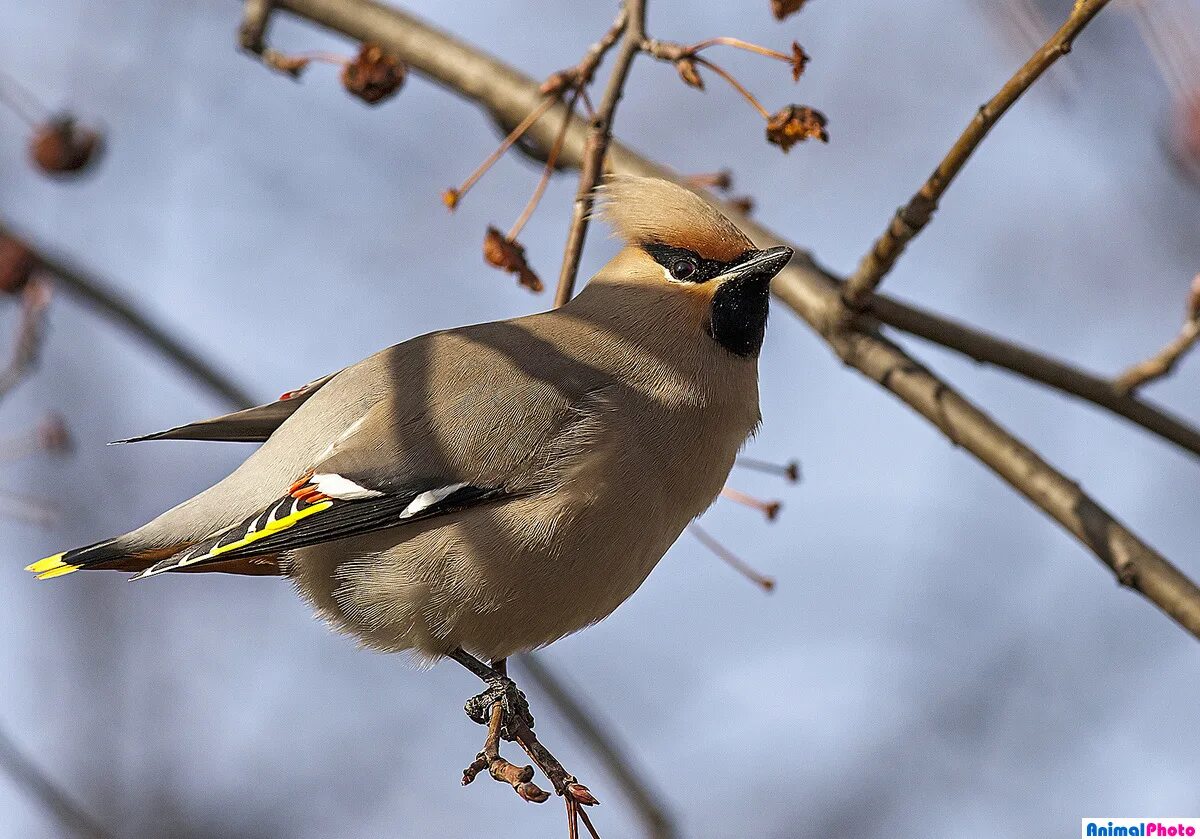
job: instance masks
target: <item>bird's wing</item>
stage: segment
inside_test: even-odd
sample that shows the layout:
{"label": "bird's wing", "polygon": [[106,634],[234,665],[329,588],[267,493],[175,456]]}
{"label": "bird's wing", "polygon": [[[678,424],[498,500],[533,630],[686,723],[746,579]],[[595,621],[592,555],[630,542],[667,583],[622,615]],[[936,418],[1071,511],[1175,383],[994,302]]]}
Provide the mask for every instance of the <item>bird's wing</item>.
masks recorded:
{"label": "bird's wing", "polygon": [[416,486],[386,490],[367,489],[337,474],[316,473],[293,484],[288,494],[239,524],[152,565],[132,579],[139,579],[170,571],[188,570],[203,564],[225,562],[287,551],[409,523],[456,511],[502,497],[507,493],[501,488],[479,487],[460,482],[439,486]]}
{"label": "bird's wing", "polygon": [[113,442],[119,444],[155,440],[182,440],[244,442],[263,442],[310,397],[336,374],[331,374],[284,394],[277,401],[209,419],[199,421],[158,432]]}

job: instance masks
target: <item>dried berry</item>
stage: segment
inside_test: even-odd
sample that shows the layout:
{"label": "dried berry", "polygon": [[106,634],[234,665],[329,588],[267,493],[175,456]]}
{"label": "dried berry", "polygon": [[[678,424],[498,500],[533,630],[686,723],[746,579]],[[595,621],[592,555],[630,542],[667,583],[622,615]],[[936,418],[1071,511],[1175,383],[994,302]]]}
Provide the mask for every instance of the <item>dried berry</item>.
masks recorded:
{"label": "dried berry", "polygon": [[541,292],[544,287],[541,281],[528,265],[525,255],[525,248],[517,242],[506,237],[496,228],[489,226],[484,239],[483,250],[485,261],[492,266],[513,274],[517,275],[519,284],[536,293]]}
{"label": "dried berry", "polygon": [[60,115],[35,128],[30,145],[30,155],[35,164],[45,173],[59,175],[74,173],[83,169],[96,159],[102,147],[101,135],[96,131],[81,125],[70,115]]}
{"label": "dried berry", "polygon": [[375,105],[394,95],[404,83],[407,73],[405,65],[396,57],[386,52],[378,44],[364,43],[355,59],[347,63],[343,69],[341,76],[342,83],[348,91],[369,104]]}
{"label": "dried berry", "polygon": [[769,118],[765,132],[769,143],[779,145],[785,153],[793,145],[808,139],[818,139],[823,142],[828,142],[828,134],[826,130],[827,121],[824,115],[810,107],[797,105],[788,105]]}
{"label": "dried berry", "polygon": [[772,12],[777,20],[782,20],[791,15],[799,11],[807,0],[771,0],[771,6]]}

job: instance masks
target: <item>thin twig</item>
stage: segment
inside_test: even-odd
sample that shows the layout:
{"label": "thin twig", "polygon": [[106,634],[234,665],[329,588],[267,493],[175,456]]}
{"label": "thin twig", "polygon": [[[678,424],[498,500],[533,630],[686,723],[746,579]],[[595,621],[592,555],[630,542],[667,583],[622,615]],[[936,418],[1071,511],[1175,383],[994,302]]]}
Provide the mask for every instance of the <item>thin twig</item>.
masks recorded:
{"label": "thin twig", "polygon": [[48,120],[49,112],[27,88],[10,75],[0,71],[0,104],[4,104],[24,122],[32,128]]}
{"label": "thin twig", "polygon": [[731,551],[696,522],[692,522],[686,527],[689,533],[711,552],[726,563],[732,568],[766,592],[772,592],[776,585],[775,579],[765,575],[755,569]]}
{"label": "thin twig", "polygon": [[580,171],[580,176],[555,297],[555,305],[560,306],[569,300],[572,296],[594,201],[594,191],[602,175],[612,131],[612,124],[633,60],[639,52],[645,36],[645,0],[625,0],[623,14],[625,18],[621,43],[603,98],[591,121]]}
{"label": "thin twig", "polygon": [[1132,366],[1114,380],[1113,385],[1120,393],[1130,394],[1146,384],[1169,375],[1184,355],[1194,347],[1200,339],[1200,317],[1186,322],[1177,337],[1152,357]]}
{"label": "thin twig", "polygon": [[601,722],[596,711],[586,708],[578,693],[571,691],[562,678],[547,666],[540,655],[524,654],[517,657],[526,676],[526,683],[531,681],[549,699],[579,736],[589,747],[637,810],[651,839],[671,839],[678,835],[673,821],[660,805],[661,796],[650,789],[635,769],[635,762],[628,749],[621,745],[609,726]]}
{"label": "thin twig", "polygon": [[731,74],[715,63],[701,56],[695,56],[693,60],[695,63],[703,66],[714,72],[723,79],[754,107],[763,119],[770,119],[771,115],[753,94],[746,88]]}
{"label": "thin twig", "polygon": [[558,158],[580,95],[583,88],[576,86],[570,96],[559,132],[547,155],[543,170],[534,191],[522,212],[508,233],[506,238],[514,242],[538,205],[556,168]]}
{"label": "thin twig", "polygon": [[[1133,587],[1192,634],[1200,638],[1200,590],[1162,556],[1148,546],[1045,460],[894,344],[871,331],[848,331],[841,326],[845,319],[839,280],[821,269],[811,257],[793,244],[798,253],[771,284],[775,295],[801,317],[850,364],[893,393],[1059,523],[1115,573],[1120,581]],[[276,0],[279,7],[360,40],[383,43],[414,70],[479,103],[498,119],[511,119],[538,96],[538,83],[506,64],[396,8],[368,0]],[[609,156],[611,171],[672,179],[672,172],[613,141]],[[789,244],[753,219],[741,219],[741,226],[760,247]],[[578,167],[583,159],[583,135],[575,129],[569,133],[560,161]],[[540,125],[530,130],[537,142],[549,145],[554,128]],[[724,206],[711,196],[701,196],[718,206]]]}
{"label": "thin twig", "polygon": [[49,304],[52,293],[50,283],[37,277],[31,279],[22,291],[22,312],[9,363],[0,374],[0,398],[6,396],[31,372],[36,363],[42,340],[42,328],[46,308]]}
{"label": "thin twig", "polygon": [[780,476],[792,483],[800,482],[801,477],[801,467],[798,461],[792,460],[782,464],[772,462],[746,456],[739,456],[735,462],[735,466],[746,468],[756,471]]}
{"label": "thin twig", "polygon": [[691,45],[687,49],[693,54],[714,45],[724,45],[736,48],[791,63],[792,57],[785,53],[736,38],[725,36],[720,36],[707,39]]}
{"label": "thin twig", "polygon": [[0,726],[0,770],[39,802],[54,818],[66,833],[91,839],[111,839],[112,835],[79,805],[48,775],[26,754],[20,749],[4,729]]}
{"label": "thin twig", "polygon": [[768,521],[774,521],[782,508],[782,502],[775,500],[765,500],[727,485],[721,491],[722,496],[732,501],[762,513]]}
{"label": "thin twig", "polygon": [[[228,402],[244,408],[255,404],[248,392],[235,383],[201,356],[115,291],[83,269],[62,256],[54,254],[43,248],[32,245],[39,267],[54,278],[56,287],[75,297],[93,311],[118,324],[145,342],[194,379]],[[31,239],[13,231],[4,223],[0,221],[0,236],[12,236],[28,243]]]}
{"label": "thin twig", "polygon": [[454,203],[461,199],[469,190],[504,154],[514,143],[554,105],[559,101],[559,95],[546,95],[517,125],[504,139],[496,149],[457,187],[451,190],[454,196]]}
{"label": "thin twig", "polygon": [[878,321],[981,362],[1000,367],[1037,383],[1089,402],[1116,414],[1171,443],[1200,457],[1200,429],[1135,395],[1119,393],[1111,380],[979,329],[877,293],[869,300],[867,313]]}
{"label": "thin twig", "polygon": [[929,222],[947,188],[994,125],[1033,83],[1058,59],[1069,52],[1076,37],[1109,0],[1076,0],[1073,10],[1065,22],[1000,89],[987,103],[982,106],[932,174],[905,206],[897,210],[885,232],[875,243],[846,284],[843,298],[851,309],[860,309],[883,280],[907,245]]}

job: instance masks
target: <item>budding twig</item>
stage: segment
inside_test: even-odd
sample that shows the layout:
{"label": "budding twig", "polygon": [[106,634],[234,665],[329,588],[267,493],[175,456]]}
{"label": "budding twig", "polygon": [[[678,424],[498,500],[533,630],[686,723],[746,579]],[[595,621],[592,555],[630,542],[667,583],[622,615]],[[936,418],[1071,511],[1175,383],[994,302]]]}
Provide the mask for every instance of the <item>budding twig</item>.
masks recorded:
{"label": "budding twig", "polygon": [[688,531],[703,545],[738,572],[767,592],[772,592],[776,584],[774,579],[759,572],[729,550],[697,523],[693,522],[687,526]]}
{"label": "budding twig", "polygon": [[883,280],[907,245],[929,223],[945,191],[995,124],[1032,84],[1061,57],[1069,52],[1076,37],[1109,0],[1076,0],[1073,10],[1065,22],[1029,59],[976,114],[935,170],[908,203],[896,212],[887,229],[876,241],[844,288],[843,301],[852,309],[861,309]]}

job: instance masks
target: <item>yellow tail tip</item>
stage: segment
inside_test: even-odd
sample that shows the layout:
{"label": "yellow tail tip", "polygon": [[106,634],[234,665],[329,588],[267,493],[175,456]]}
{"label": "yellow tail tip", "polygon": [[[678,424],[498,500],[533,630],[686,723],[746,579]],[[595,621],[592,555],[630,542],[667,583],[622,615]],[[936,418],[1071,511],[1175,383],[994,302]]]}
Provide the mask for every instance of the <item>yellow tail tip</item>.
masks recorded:
{"label": "yellow tail tip", "polygon": [[60,553],[49,557],[45,558],[26,566],[24,570],[31,573],[40,574],[66,565],[62,560],[66,553]]}
{"label": "yellow tail tip", "polygon": [[38,574],[37,579],[42,580],[50,579],[68,574],[79,570],[81,566],[64,564],[59,567],[53,568]]}

